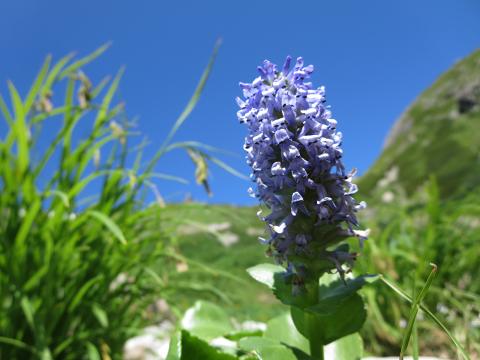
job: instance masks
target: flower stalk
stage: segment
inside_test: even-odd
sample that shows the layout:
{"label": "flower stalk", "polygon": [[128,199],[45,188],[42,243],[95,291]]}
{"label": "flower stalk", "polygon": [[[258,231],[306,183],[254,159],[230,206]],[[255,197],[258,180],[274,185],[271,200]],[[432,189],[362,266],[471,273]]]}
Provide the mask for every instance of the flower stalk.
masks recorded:
{"label": "flower stalk", "polygon": [[258,69],[260,75],[250,83],[240,83],[244,98],[236,98],[240,109],[237,113],[238,120],[247,126],[248,132],[244,145],[247,163],[252,169],[251,178],[257,186],[249,189],[250,195],[259,199],[270,211],[266,216],[261,211],[257,214],[267,225],[267,237],[259,239],[267,248],[267,254],[273,257],[277,263],[285,267],[293,292],[300,293],[305,290],[305,282],[316,282],[323,273],[336,270],[342,277],[352,266],[358,254],[349,252],[346,245],[335,247],[346,238],[354,236],[359,238],[362,244],[368,235],[368,231],[358,230],[357,212],[367,205],[363,202],[357,203],[353,197],[358,188],[352,181],[356,170],[347,173],[343,164],[342,133],[337,130],[337,121],[333,118],[330,106],[326,105],[325,87],[314,88],[309,79],[314,69],[313,65],[304,66],[304,61],[300,56],[292,67],[292,57],[288,57],[281,68],[266,59]]}

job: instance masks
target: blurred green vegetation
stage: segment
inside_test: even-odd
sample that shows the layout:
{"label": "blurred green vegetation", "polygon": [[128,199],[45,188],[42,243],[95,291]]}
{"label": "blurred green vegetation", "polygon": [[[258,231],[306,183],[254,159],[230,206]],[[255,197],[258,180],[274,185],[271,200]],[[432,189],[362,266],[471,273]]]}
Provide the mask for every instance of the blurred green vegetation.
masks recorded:
{"label": "blurred green vegetation", "polygon": [[[213,149],[198,142],[172,142],[175,134],[195,106],[212,67],[217,51],[217,46],[193,96],[152,159],[142,159],[144,143],[133,142],[134,126],[127,118],[123,103],[115,101],[122,70],[111,81],[108,77],[94,85],[81,69],[104,52],[108,46],[103,46],[91,54],[79,60],[69,55],[54,63],[49,55],[27,94],[22,97],[12,82],[8,83],[10,102],[0,96],[0,115],[6,123],[6,131],[0,143],[0,359],[83,359],[121,359],[124,341],[139,333],[145,326],[166,317],[154,308],[160,298],[169,299],[184,289],[176,283],[166,284],[161,281],[169,267],[172,239],[159,225],[159,208],[165,205],[152,180],[157,178],[184,181],[172,175],[154,172],[155,166],[164,154],[175,149],[185,149],[188,155],[195,154],[198,182],[206,186],[208,165],[211,160],[229,170],[222,162],[204,151]],[[152,190],[156,198],[155,204],[149,207],[143,199]]]}

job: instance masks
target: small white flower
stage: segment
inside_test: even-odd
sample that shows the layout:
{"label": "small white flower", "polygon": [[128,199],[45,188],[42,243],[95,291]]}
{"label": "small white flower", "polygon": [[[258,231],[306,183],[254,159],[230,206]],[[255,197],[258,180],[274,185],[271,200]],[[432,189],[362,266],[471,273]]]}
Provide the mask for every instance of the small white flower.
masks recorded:
{"label": "small white flower", "polygon": [[280,234],[282,234],[287,226],[288,225],[284,222],[283,222],[279,225],[271,225],[272,230],[277,233]]}

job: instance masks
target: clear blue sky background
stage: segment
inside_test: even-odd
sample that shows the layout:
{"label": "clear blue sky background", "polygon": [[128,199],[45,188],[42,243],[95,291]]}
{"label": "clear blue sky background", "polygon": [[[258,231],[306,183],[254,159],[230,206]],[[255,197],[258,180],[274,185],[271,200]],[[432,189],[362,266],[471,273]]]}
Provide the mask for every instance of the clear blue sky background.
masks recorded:
{"label": "clear blue sky background", "polygon": [[[345,158],[348,167],[357,167],[364,173],[381,152],[384,139],[394,121],[417,95],[455,62],[480,46],[480,0],[421,0],[265,1],[148,1],[90,0],[76,1],[56,0],[0,1],[0,91],[5,94],[5,80],[12,79],[24,92],[46,54],[51,53],[58,58],[73,50],[84,55],[107,41],[113,41],[113,47],[86,72],[97,82],[103,74],[112,74],[123,65],[128,65],[119,96],[126,101],[129,115],[140,117],[140,128],[153,142],[146,154],[152,154],[188,100],[206,64],[216,38],[221,36],[224,41],[212,75],[198,106],[177,136],[178,140],[198,140],[235,153],[236,157],[222,157],[233,166],[247,175],[248,170],[244,163],[242,145],[246,129],[237,123],[235,97],[239,94],[238,81],[249,81],[257,75],[256,67],[265,57],[280,64],[286,55],[303,56],[307,63],[315,64],[314,85],[326,85],[328,98],[345,138]],[[190,178],[191,184],[186,186],[167,182],[158,182],[162,194],[172,201],[180,200],[190,191],[196,200],[242,204],[253,203],[245,193],[249,183],[235,178],[216,167],[212,168],[213,197],[209,199],[193,180],[193,166],[183,153],[179,152],[163,158],[158,170]]]}

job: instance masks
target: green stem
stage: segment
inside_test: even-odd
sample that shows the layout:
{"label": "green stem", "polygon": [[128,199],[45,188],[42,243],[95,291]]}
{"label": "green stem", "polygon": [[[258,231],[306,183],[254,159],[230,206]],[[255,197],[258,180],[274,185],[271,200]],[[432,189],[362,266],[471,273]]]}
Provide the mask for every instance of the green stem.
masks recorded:
{"label": "green stem", "polygon": [[[314,336],[317,332],[319,325],[314,316],[305,312],[305,316],[308,324],[309,332],[309,337],[310,355],[312,360],[324,360],[324,351],[323,342],[320,342],[317,336]],[[318,279],[309,289],[308,296],[310,297],[309,301],[312,305],[318,303],[319,285]]]}
{"label": "green stem", "polygon": [[317,341],[313,340],[309,340],[310,348],[310,354],[312,359],[315,360],[324,360],[324,353],[323,344],[322,344]]}

